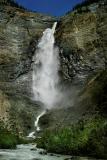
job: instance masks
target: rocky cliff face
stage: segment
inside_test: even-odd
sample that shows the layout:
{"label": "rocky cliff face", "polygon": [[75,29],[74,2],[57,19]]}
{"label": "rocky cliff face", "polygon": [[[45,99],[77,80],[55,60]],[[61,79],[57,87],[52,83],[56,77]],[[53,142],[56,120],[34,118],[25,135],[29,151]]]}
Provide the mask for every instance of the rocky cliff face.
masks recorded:
{"label": "rocky cliff face", "polygon": [[[34,54],[38,40],[41,36],[44,29],[51,26],[55,20],[53,17],[47,16],[37,13],[32,13],[16,7],[6,3],[7,4],[0,4],[0,120],[4,123],[6,127],[10,128],[17,132],[26,133],[32,130],[34,121],[36,116],[41,109],[39,104],[35,104],[31,98],[31,81],[32,65],[33,63],[32,58]],[[107,49],[106,45],[107,27],[107,19],[106,21],[107,14],[106,12],[107,8],[105,4],[107,2],[102,0],[97,3],[90,4],[87,8],[83,7],[81,11],[75,10],[69,13],[60,19],[57,29],[56,36],[57,44],[60,48],[60,59],[61,65],[59,73],[64,81],[80,85],[85,83],[88,77],[92,76],[97,72],[99,72],[99,70],[106,69],[107,59]],[[57,121],[59,118],[59,112],[62,117],[60,119],[59,124],[63,123],[67,124],[79,119],[86,112],[87,108],[85,105],[81,105],[81,107],[77,108],[60,109],[56,111],[53,111],[47,115],[49,116],[43,118],[43,124],[51,119],[52,123],[46,126],[47,127],[53,124],[57,125]],[[44,118],[46,119],[44,122]]]}
{"label": "rocky cliff face", "polygon": [[27,72],[30,68],[32,59],[32,55],[33,55],[35,50],[36,42],[45,28],[49,27],[52,23],[53,19],[51,17],[42,15],[37,13],[33,13],[27,12],[26,11],[11,7],[12,6],[1,6],[0,9],[0,30],[1,34],[0,45],[1,46],[0,51],[0,71],[1,69],[0,80],[3,81],[12,81],[14,80],[21,75]]}
{"label": "rocky cliff face", "polygon": [[[60,48],[60,59],[61,65],[60,70],[60,74],[62,77],[63,81],[68,83],[68,84],[72,83],[73,87],[71,87],[71,92],[74,92],[77,88],[75,87],[79,86],[80,93],[76,98],[74,102],[74,104],[67,108],[67,106],[66,105],[64,109],[58,108],[54,110],[49,112],[46,116],[42,117],[41,120],[42,126],[50,127],[53,126],[58,126],[69,125],[75,122],[76,122],[85,116],[88,117],[93,116],[91,115],[95,113],[96,104],[93,104],[91,99],[90,101],[87,94],[87,98],[83,95],[81,101],[81,96],[80,96],[82,89],[88,85],[88,81],[93,81],[96,76],[100,71],[101,70],[103,70],[107,68],[107,38],[106,40],[107,34],[107,11],[106,13],[107,8],[106,1],[99,0],[98,2],[89,5],[89,6],[85,7],[85,6],[81,7],[81,10],[75,10],[62,17],[58,25],[56,36],[57,42],[57,44]],[[64,91],[67,93],[67,90]],[[59,113],[60,115],[60,120],[59,117]],[[69,88],[70,90],[70,86],[69,84]],[[72,95],[71,98],[72,100]],[[49,124],[47,123],[50,122]]]}
{"label": "rocky cliff face", "polygon": [[103,2],[102,0],[87,6],[81,6],[79,10],[74,10],[73,12],[69,12],[68,14],[61,18],[57,32],[57,42],[61,49],[60,58],[61,56],[61,75],[62,73],[64,79],[71,81],[73,80],[81,82],[84,82],[89,75],[94,73],[99,70],[104,69],[106,68],[107,60],[107,46],[106,48],[107,40],[106,41],[107,33],[107,21],[106,16],[107,18],[107,11],[106,13],[107,8],[105,0]]}
{"label": "rocky cliff face", "polygon": [[40,109],[39,105],[35,104],[31,99],[30,94],[31,96],[31,82],[32,62],[33,64],[32,58],[34,54],[36,47],[37,42],[41,35],[44,29],[52,25],[54,20],[54,18],[37,13],[32,13],[16,7],[12,7],[11,4],[7,4],[2,3],[4,4],[0,4],[0,120],[4,122],[7,127],[16,130],[17,128],[18,132],[25,132],[27,128],[31,130],[34,124],[34,121],[35,117]]}

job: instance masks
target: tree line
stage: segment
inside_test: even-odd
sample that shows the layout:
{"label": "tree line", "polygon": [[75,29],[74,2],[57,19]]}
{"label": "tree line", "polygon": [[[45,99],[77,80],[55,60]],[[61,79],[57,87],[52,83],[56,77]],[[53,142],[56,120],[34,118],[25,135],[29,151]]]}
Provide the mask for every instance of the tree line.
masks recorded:
{"label": "tree line", "polygon": [[94,3],[96,3],[102,0],[84,0],[84,1],[76,5],[73,9],[74,10],[78,9],[82,7],[86,7],[91,4]]}
{"label": "tree line", "polygon": [[27,9],[17,3],[15,0],[0,0],[0,5],[8,5],[22,9],[26,10]]}
{"label": "tree line", "polygon": [[[105,4],[104,5],[107,3],[106,0],[83,0],[82,2],[76,5],[71,9],[73,10],[68,11],[66,14],[72,13],[71,12],[76,10],[79,14],[80,13],[90,11],[88,6],[94,3],[97,3],[101,1]],[[84,10],[83,8],[84,6]]]}

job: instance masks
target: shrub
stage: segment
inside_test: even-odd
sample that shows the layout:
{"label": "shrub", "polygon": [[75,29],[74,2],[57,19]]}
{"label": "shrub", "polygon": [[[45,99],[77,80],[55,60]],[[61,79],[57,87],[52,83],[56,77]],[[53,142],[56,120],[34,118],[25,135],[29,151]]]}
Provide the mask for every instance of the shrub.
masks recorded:
{"label": "shrub", "polygon": [[22,138],[19,138],[19,136],[17,134],[13,133],[10,131],[9,131],[6,129],[2,127],[1,122],[0,125],[0,149],[15,149],[17,144],[24,144],[28,143],[28,141]]}
{"label": "shrub", "polygon": [[16,146],[18,142],[18,137],[10,132],[4,129],[0,129],[0,148],[9,149],[10,148],[11,149],[16,148]]}
{"label": "shrub", "polygon": [[[99,157],[105,157],[103,140],[104,134],[105,133],[107,133],[107,122],[104,118],[98,117],[97,116],[90,119],[86,121],[81,121],[76,124],[69,127],[57,129],[50,130],[46,130],[41,139],[38,139],[37,143],[39,148],[40,146],[50,152],[52,152],[64,154],[84,155],[89,155]],[[94,151],[93,153],[93,149],[94,147]]]}

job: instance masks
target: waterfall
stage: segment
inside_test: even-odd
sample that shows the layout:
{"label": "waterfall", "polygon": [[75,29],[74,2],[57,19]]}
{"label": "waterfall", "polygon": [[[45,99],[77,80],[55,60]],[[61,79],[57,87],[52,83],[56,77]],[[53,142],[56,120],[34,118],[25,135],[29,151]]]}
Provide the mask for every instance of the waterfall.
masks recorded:
{"label": "waterfall", "polygon": [[[39,120],[46,112],[47,111],[43,111],[42,113],[37,116],[34,126],[35,126],[37,132],[41,131],[40,130],[39,124]],[[35,133],[35,131],[34,131],[30,133],[29,134],[27,137],[28,138],[34,138],[35,139],[36,138]]]}
{"label": "waterfall", "polygon": [[28,138],[37,138],[35,136],[35,132],[34,131],[30,133],[29,134],[27,137]]}
{"label": "waterfall", "polygon": [[[58,48],[54,46],[55,41],[54,36],[55,30],[57,23],[56,21],[51,29],[49,28],[44,31],[41,39],[37,46],[37,50],[36,51],[33,59],[34,63],[33,69],[32,80],[32,87],[34,99],[35,101],[39,101],[42,102],[45,108],[46,111],[47,107],[49,109],[53,107],[57,102],[57,101],[59,98],[58,82],[59,80],[58,76],[59,62]],[[40,131],[39,123],[39,119],[47,112],[45,111],[42,112],[42,113],[37,116],[34,126],[36,127],[36,131]],[[31,132],[27,137],[30,138],[35,138],[35,132]]]}
{"label": "waterfall", "polygon": [[38,123],[40,118],[47,112],[45,111],[43,111],[37,118],[35,122],[36,131],[40,131],[40,128]]}
{"label": "waterfall", "polygon": [[33,89],[34,100],[39,101],[43,103],[45,107],[49,109],[54,106],[57,101],[59,93],[57,85],[58,85],[59,78],[58,77],[59,62],[58,47],[57,49],[54,45],[55,41],[54,36],[55,30],[57,23],[56,21],[51,29],[49,28],[44,31],[41,39],[37,46],[37,50],[36,50],[34,58],[33,74],[32,78],[33,77],[32,89]]}

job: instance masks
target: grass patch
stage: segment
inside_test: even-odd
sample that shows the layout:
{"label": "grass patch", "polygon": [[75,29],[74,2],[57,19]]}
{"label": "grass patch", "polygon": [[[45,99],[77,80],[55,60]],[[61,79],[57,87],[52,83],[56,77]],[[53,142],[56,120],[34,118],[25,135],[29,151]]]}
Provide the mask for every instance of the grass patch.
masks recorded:
{"label": "grass patch", "polygon": [[18,142],[19,139],[18,136],[15,135],[8,131],[4,129],[0,129],[0,148],[5,149],[11,149],[16,148],[16,146]]}
{"label": "grass patch", "polygon": [[28,141],[22,138],[19,138],[19,136],[11,132],[6,129],[4,129],[4,128],[0,126],[0,149],[15,149],[17,144],[24,144],[28,143]]}

